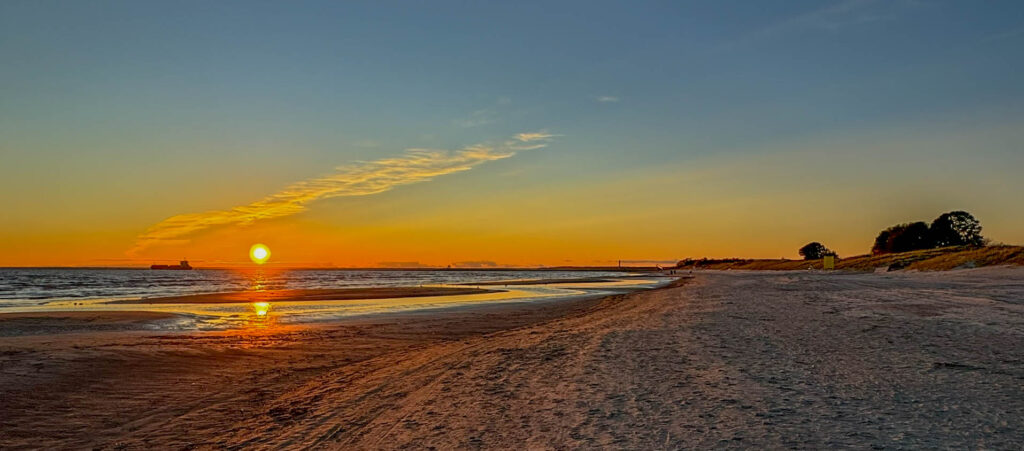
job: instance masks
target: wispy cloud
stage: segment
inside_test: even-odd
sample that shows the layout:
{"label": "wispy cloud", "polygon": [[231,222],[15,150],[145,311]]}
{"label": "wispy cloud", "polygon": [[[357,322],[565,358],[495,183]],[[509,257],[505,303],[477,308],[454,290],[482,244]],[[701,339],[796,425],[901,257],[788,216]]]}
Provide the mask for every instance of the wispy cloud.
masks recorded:
{"label": "wispy cloud", "polygon": [[150,227],[136,239],[135,245],[127,254],[134,255],[143,250],[160,244],[179,244],[188,241],[194,234],[211,228],[250,224],[256,221],[290,216],[304,211],[312,201],[337,197],[369,195],[384,192],[398,186],[427,181],[439,176],[468,170],[482,163],[511,157],[520,151],[545,147],[554,135],[544,132],[518,133],[514,138],[495,145],[479,144],[456,150],[410,149],[402,156],[341,166],[333,174],[294,183],[280,191],[255,202],[227,209],[177,215],[166,219]]}
{"label": "wispy cloud", "polygon": [[372,140],[362,140],[351,143],[353,146],[361,148],[378,148],[382,146],[379,142]]}
{"label": "wispy cloud", "polygon": [[989,43],[1024,36],[1024,25],[1015,28],[996,33],[990,34],[983,37],[980,41],[982,43]]}
{"label": "wispy cloud", "polygon": [[900,2],[895,1],[865,0],[843,0],[825,7],[796,16],[766,29],[768,33],[803,28],[813,28],[832,31],[849,26],[863,23],[874,22],[890,16],[891,12],[884,11]]}
{"label": "wispy cloud", "polygon": [[512,102],[511,98],[502,96],[496,99],[492,105],[474,111],[465,117],[456,119],[452,121],[454,125],[464,128],[469,128],[483,126],[497,122],[502,112]]}
{"label": "wispy cloud", "polygon": [[750,32],[733,41],[724,44],[723,47],[731,47],[772,38],[794,32],[810,30],[836,32],[860,25],[896,19],[911,9],[929,5],[921,0],[839,0],[828,5],[791,16]]}
{"label": "wispy cloud", "polygon": [[494,123],[497,119],[498,114],[495,108],[484,108],[470,113],[467,117],[454,120],[453,123],[459,127],[468,128],[476,127]]}
{"label": "wispy cloud", "polygon": [[605,95],[607,96],[600,96],[596,97],[596,101],[603,103],[615,103],[620,101],[620,98],[615,96],[609,96]]}
{"label": "wispy cloud", "polygon": [[546,132],[542,131],[540,132],[536,132],[520,133],[515,135],[515,139],[519,141],[524,143],[528,143],[538,141],[546,141],[557,136]]}

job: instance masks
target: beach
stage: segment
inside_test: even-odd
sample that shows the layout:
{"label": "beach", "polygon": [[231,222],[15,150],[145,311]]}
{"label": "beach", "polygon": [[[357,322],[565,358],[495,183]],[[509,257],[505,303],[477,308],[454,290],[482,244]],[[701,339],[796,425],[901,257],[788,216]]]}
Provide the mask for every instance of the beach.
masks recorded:
{"label": "beach", "polygon": [[392,313],[317,324],[266,324],[261,327],[207,332],[165,332],[132,327],[103,329],[110,322],[164,320],[115,316],[63,332],[0,336],[0,447],[132,449],[150,448],[365,449],[501,449],[754,447],[1013,448],[1024,440],[1024,272],[1019,268],[986,268],[942,272],[852,273],[809,271],[702,271],[658,289],[609,296],[475,306],[450,310]]}

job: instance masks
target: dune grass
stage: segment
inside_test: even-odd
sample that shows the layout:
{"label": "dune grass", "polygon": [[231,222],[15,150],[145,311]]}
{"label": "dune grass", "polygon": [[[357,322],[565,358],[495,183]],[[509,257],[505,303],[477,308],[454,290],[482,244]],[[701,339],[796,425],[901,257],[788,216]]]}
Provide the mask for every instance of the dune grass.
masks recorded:
{"label": "dune grass", "polygon": [[[973,247],[953,247],[877,255],[861,255],[838,260],[835,267],[839,270],[866,271],[873,271],[879,268],[933,271],[987,266],[1008,265],[1024,265],[1024,246],[995,245],[977,248]],[[697,261],[697,268],[724,270],[728,269],[745,270],[782,270],[823,269],[823,260],[754,259],[750,260],[737,259]]]}

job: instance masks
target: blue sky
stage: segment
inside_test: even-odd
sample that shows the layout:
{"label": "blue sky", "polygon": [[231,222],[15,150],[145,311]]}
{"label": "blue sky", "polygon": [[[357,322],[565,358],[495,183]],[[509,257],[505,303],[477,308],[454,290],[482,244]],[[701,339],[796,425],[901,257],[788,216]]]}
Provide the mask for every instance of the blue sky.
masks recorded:
{"label": "blue sky", "polygon": [[[921,165],[958,163],[965,156],[929,150],[918,143],[942,133],[981,137],[963,150],[993,164],[971,168],[970,178],[1004,177],[1008,166],[1020,170],[1020,136],[1015,132],[1024,112],[1024,3],[1013,1],[856,0],[761,2],[106,2],[7,1],[0,8],[0,152],[4,153],[3,202],[15,205],[7,236],[29,227],[58,232],[67,220],[39,212],[61,210],[88,227],[124,227],[126,233],[176,214],[246,203],[296,181],[318,176],[338,165],[393,156],[408,148],[457,148],[539,130],[558,136],[550,147],[480,169],[451,182],[453,190],[472,188],[486,198],[488,182],[509,189],[567,190],[676,168],[685,171],[812,147],[829,156],[829,143],[842,142],[847,157],[862,142],[889,142],[863,154],[866,159],[893,146],[912,150],[888,166],[905,169],[907,180],[929,181]],[[146,196],[130,191],[143,184],[186,185],[180,192]],[[1002,199],[998,193],[1021,185],[970,186],[971,195]],[[991,216],[998,230],[1010,231],[1020,216]],[[117,225],[104,222],[119,211],[111,201],[134,212]],[[1000,199],[974,207],[998,213]],[[947,208],[942,199],[922,199],[931,208]],[[512,174],[514,181],[494,181],[497,174]],[[14,192],[35,192],[30,200]]]}

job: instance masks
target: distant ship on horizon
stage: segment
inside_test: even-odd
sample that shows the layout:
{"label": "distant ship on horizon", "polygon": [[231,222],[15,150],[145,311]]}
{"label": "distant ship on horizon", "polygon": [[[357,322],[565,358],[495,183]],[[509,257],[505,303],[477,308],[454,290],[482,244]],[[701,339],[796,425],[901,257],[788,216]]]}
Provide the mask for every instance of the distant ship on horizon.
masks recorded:
{"label": "distant ship on horizon", "polygon": [[163,265],[157,264],[151,265],[150,269],[157,270],[190,270],[194,268],[189,265],[187,260],[181,260],[178,265]]}

